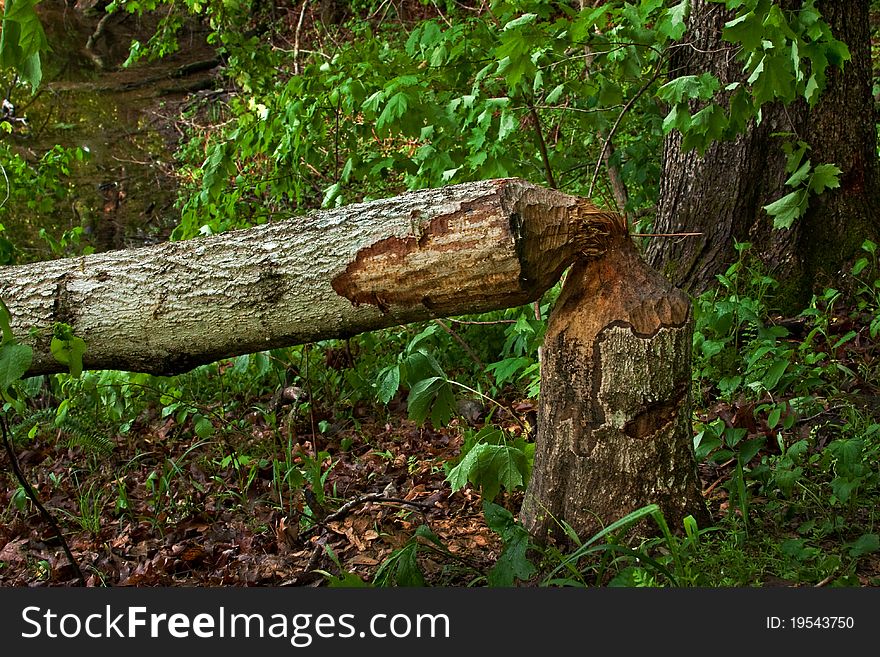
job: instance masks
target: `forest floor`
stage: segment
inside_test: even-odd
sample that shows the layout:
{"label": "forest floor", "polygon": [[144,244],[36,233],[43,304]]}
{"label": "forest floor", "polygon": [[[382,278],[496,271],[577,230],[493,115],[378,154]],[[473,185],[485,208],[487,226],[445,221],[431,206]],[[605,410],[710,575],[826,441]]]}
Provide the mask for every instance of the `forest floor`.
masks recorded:
{"label": "forest floor", "polygon": [[[233,432],[204,439],[197,435],[191,422],[159,417],[158,408],[146,409],[127,433],[111,436],[112,443],[74,441],[58,432],[42,433],[16,450],[20,468],[63,530],[88,586],[322,586],[353,574],[369,584],[389,555],[411,542],[418,541],[418,563],[427,585],[482,586],[503,547],[498,535],[485,525],[480,494],[469,486],[453,493],[442,466],[458,457],[467,420],[461,416],[440,431],[408,421],[404,403],[394,400],[384,414],[356,407],[349,421],[338,427],[322,423],[324,432],[308,433],[315,417],[301,416],[291,426],[292,451],[281,444],[279,430],[268,425],[262,410],[278,403],[278,394],[257,399],[242,399],[226,417]],[[19,491],[5,453],[0,455],[0,506],[0,586],[74,586],[79,582],[51,525]],[[715,520],[722,524],[730,511],[726,486],[732,471],[730,464],[712,465],[699,465],[707,503]],[[318,466],[324,487],[279,485],[279,473],[286,463],[305,471]],[[880,577],[880,557],[875,553],[859,560],[858,585],[875,587]],[[791,581],[769,570],[747,585],[767,586],[817,585]],[[503,494],[497,501],[516,515],[523,494]],[[517,413],[530,414],[533,400],[510,400]],[[754,527],[762,524],[761,498],[752,499]],[[423,524],[439,539],[439,544],[415,535]],[[282,405],[282,414],[296,414],[296,403]],[[786,527],[761,529],[786,538]],[[715,406],[715,413],[732,414],[736,409]],[[493,418],[495,425],[505,425],[504,415]],[[471,421],[479,427],[483,422],[472,414]]]}
{"label": "forest floor", "polygon": [[[18,452],[18,461],[40,497],[62,527],[89,585],[225,585],[305,585],[327,583],[315,570],[338,571],[325,549],[331,549],[346,570],[370,580],[377,567],[392,551],[405,545],[420,525],[428,525],[449,551],[426,556],[422,564],[427,579],[442,585],[467,585],[487,572],[499,554],[500,540],[484,523],[479,494],[468,488],[452,494],[442,466],[458,454],[461,434],[456,422],[440,431],[405,420],[405,412],[383,419],[361,418],[358,429],[345,429],[317,441],[319,450],[328,453],[320,467],[326,475],[322,501],[309,488],[308,507],[329,518],[302,518],[305,501],[298,491],[285,490],[287,500],[278,500],[277,476],[268,453],[276,447],[282,461],[284,451],[258,413],[249,413],[250,435],[227,436],[223,441],[204,441],[172,418],[148,420],[115,439],[111,453],[101,455],[83,446],[69,447],[53,433],[39,438]],[[0,456],[5,480],[0,545],[0,584],[18,586],[76,584],[76,577],[51,526],[29,502],[24,513],[16,510],[12,499],[16,491],[6,454]],[[306,459],[294,457],[295,464],[314,463],[314,437],[301,434],[295,443]],[[351,504],[350,512],[331,515],[345,502]],[[518,506],[519,499],[508,499],[505,504]],[[236,458],[229,457],[232,441]]]}

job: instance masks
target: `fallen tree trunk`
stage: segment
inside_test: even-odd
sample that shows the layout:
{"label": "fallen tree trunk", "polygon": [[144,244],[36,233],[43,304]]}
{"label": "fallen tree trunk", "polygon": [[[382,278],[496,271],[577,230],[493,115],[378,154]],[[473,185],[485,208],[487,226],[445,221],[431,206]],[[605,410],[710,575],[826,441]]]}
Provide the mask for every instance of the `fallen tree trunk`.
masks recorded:
{"label": "fallen tree trunk", "polygon": [[14,336],[35,349],[29,376],[66,370],[49,352],[54,323],[67,323],[88,345],[83,360],[84,369],[115,369],[172,375],[225,357],[353,334],[436,317],[489,311],[531,302],[552,286],[579,254],[600,255],[612,234],[626,231],[618,216],[597,210],[590,202],[513,179],[460,184],[317,213],[308,216],[195,240],[10,267],[0,268],[0,295],[12,314]]}

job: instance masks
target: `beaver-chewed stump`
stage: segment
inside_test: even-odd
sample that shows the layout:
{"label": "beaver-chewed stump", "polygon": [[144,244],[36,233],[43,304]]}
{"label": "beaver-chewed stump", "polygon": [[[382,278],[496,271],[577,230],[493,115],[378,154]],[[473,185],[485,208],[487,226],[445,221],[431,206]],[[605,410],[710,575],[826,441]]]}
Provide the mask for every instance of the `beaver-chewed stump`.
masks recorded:
{"label": "beaver-chewed stump", "polygon": [[700,490],[693,451],[690,402],[692,325],[691,306],[686,296],[641,260],[632,241],[621,229],[602,256],[582,259],[571,268],[549,321],[543,348],[538,431],[534,468],[521,513],[522,522],[533,535],[542,540],[563,536],[563,520],[584,539],[621,517],[648,504],[657,503],[671,527],[680,527],[684,516],[693,515],[702,524],[709,520]]}
{"label": "beaver-chewed stump", "polygon": [[52,355],[53,328],[64,323],[87,344],[82,367],[173,374],[230,356],[332,338],[427,319],[513,307],[539,299],[573,263],[550,323],[544,348],[539,435],[533,476],[522,517],[535,536],[544,537],[563,520],[583,535],[645,504],[658,503],[672,524],[688,513],[704,516],[691,447],[689,400],[691,324],[688,300],[639,259],[621,216],[598,209],[588,201],[511,178],[462,184],[319,212],[248,229],[183,242],[0,268],[0,297],[9,309],[13,336],[34,351],[27,376],[66,370]]}

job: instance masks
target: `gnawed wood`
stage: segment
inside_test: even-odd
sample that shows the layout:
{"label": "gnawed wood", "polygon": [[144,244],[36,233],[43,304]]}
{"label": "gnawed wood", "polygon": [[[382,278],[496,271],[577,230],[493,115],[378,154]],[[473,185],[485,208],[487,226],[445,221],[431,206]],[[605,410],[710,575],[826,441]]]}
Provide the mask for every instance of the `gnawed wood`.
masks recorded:
{"label": "gnawed wood", "polygon": [[33,346],[35,353],[30,375],[64,371],[48,351],[54,323],[67,323],[87,344],[83,367],[173,374],[229,356],[338,337],[420,320],[517,306],[539,298],[577,257],[601,255],[610,236],[626,231],[619,216],[598,210],[587,201],[511,178],[425,190],[206,238],[0,269],[0,294],[11,311],[15,337]]}
{"label": "gnawed wood", "polygon": [[629,237],[619,237],[601,258],[580,261],[571,269],[550,319],[543,346],[542,381],[534,469],[520,515],[526,528],[540,540],[563,535],[562,520],[584,538],[646,504],[658,504],[672,527],[680,527],[684,515],[693,514],[701,523],[707,520],[693,456],[690,405],[692,322],[688,298],[642,261]]}

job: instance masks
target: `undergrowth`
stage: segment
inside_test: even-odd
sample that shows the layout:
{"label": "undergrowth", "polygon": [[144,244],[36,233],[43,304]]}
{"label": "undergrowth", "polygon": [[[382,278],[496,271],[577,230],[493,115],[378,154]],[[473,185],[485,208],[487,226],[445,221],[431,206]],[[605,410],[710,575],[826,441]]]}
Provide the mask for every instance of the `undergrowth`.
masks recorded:
{"label": "undergrowth", "polygon": [[[62,462],[32,459],[31,467],[48,469],[40,487],[69,533],[99,537],[107,523],[147,526],[156,537],[173,534],[175,525],[218,514],[245,512],[256,535],[285,532],[293,538],[315,536],[352,497],[344,489],[353,471],[367,467],[374,475],[371,495],[398,500],[395,481],[380,473],[394,471],[445,481],[448,496],[480,494],[484,526],[501,548],[494,563],[476,562],[450,549],[418,506],[399,506],[397,520],[406,519],[409,538],[387,551],[371,572],[354,572],[329,545],[321,547],[314,570],[332,585],[418,585],[448,582],[472,586],[733,586],[774,584],[877,585],[880,423],[877,411],[877,342],[880,311],[876,245],[866,241],[864,254],[837,290],[826,290],[795,318],[773,314],[774,281],[759,270],[744,243],[737,246],[741,257],[719,280],[717,287],[694,300],[694,446],[714,524],[700,528],[690,516],[681,527],[669,527],[655,505],[640,509],[589,538],[569,532],[567,545],[536,545],[515,518],[534,455],[535,398],[540,381],[536,363],[543,327],[531,306],[482,316],[398,328],[351,338],[243,356],[171,378],[107,371],[26,379],[4,405],[13,442],[22,453],[62,446],[73,459]],[[443,432],[454,448],[431,462],[375,435],[401,422]],[[9,478],[5,523],[17,516],[33,518],[27,495]],[[637,538],[631,528],[652,522],[657,536]],[[32,572],[53,579],[38,560]]]}

